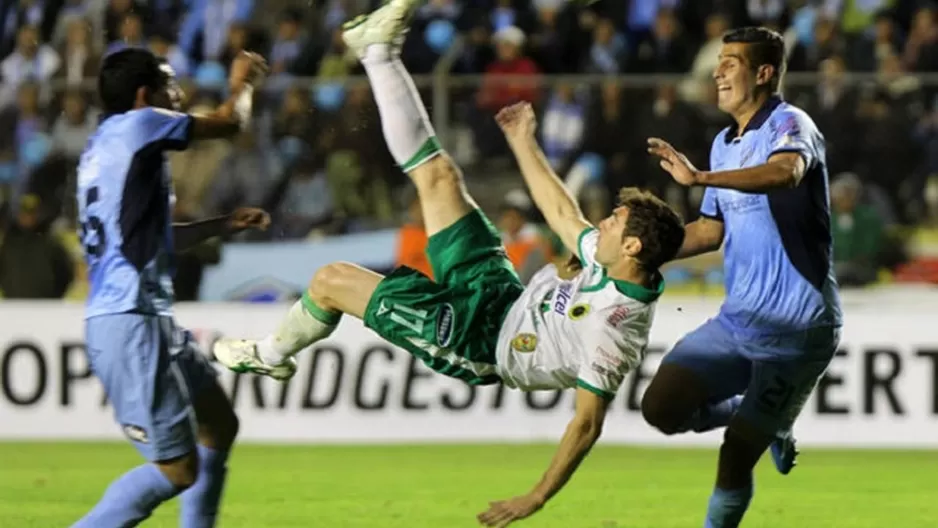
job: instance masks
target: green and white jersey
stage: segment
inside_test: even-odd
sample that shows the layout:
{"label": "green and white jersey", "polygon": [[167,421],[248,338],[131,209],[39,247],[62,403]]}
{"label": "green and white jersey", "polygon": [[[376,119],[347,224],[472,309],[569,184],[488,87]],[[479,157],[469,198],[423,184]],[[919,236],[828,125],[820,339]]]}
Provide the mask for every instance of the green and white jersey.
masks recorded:
{"label": "green and white jersey", "polygon": [[595,260],[599,232],[591,227],[579,236],[578,251],[583,270],[570,281],[560,278],[555,267],[550,265],[539,271],[531,280],[520,297],[511,307],[500,329],[497,350],[497,372],[507,386],[524,390],[535,390],[582,387],[609,399],[614,397],[626,374],[640,363],[647,345],[657,299],[663,290],[664,283],[659,275],[656,290],[651,290],[635,284],[611,279]]}

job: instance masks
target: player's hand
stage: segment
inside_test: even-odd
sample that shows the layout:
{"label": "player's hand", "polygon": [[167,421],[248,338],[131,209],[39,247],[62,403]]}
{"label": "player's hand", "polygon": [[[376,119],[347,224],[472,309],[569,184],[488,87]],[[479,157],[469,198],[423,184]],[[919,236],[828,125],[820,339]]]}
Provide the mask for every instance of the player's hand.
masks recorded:
{"label": "player's hand", "polygon": [[242,51],[233,59],[229,75],[229,84],[232,89],[239,89],[247,84],[256,87],[262,82],[268,71],[268,67],[264,58],[258,54],[246,51]]}
{"label": "player's hand", "polygon": [[699,179],[699,172],[686,157],[675,149],[667,142],[658,138],[650,138],[647,140],[649,153],[660,158],[660,164],[661,168],[668,172],[677,183],[688,186],[697,184]]}
{"label": "player's hand", "polygon": [[543,507],[543,501],[538,497],[529,494],[502,501],[491,502],[488,510],[478,515],[477,518],[480,523],[485,526],[501,528],[505,527],[515,521],[529,517],[538,511]]}
{"label": "player's hand", "polygon": [[537,123],[534,111],[530,103],[524,102],[520,102],[506,107],[499,111],[495,117],[498,124],[508,140],[523,139],[533,138],[537,127]]}
{"label": "player's hand", "polygon": [[270,215],[265,211],[258,208],[244,207],[240,207],[230,214],[228,220],[228,229],[234,232],[250,229],[266,230],[270,223]]}

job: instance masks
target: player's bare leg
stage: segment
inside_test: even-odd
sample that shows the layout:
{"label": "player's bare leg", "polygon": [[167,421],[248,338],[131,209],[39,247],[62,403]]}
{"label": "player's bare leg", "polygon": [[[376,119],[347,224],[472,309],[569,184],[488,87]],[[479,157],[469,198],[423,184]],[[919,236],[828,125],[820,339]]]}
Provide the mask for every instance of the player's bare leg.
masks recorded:
{"label": "player's bare leg", "polygon": [[[425,108],[410,76],[399,59],[399,53],[411,17],[421,0],[392,0],[372,13],[357,18],[346,25],[343,37],[349,48],[358,54],[369,78],[380,114],[385,140],[397,163],[413,180],[420,196],[427,235],[431,236],[452,225],[477,208],[467,191],[460,171],[439,145]],[[215,355],[220,362],[237,371],[259,373],[282,379],[292,376],[296,366],[292,356],[309,345],[330,335],[345,312],[362,319],[372,294],[383,277],[351,264],[333,264],[317,272],[306,295],[292,307],[277,332],[259,342],[222,340],[216,343]]]}
{"label": "player's bare leg", "polygon": [[316,272],[302,298],[293,305],[274,333],[259,341],[239,339],[221,339],[214,344],[213,353],[220,363],[237,372],[248,372],[265,375],[279,379],[287,379],[295,373],[296,363],[293,356],[306,347],[329,336],[339,323],[343,313],[362,319],[372,295],[383,276],[354,264],[341,262],[327,265]]}
{"label": "player's bare leg", "polygon": [[373,13],[363,16],[347,25],[343,37],[349,48],[358,54],[370,81],[381,119],[383,132],[389,149],[402,170],[410,176],[417,188],[423,212],[427,234],[431,236],[455,223],[477,207],[467,192],[460,170],[445,153],[437,141],[434,130],[416,87],[399,58],[400,47],[407,32],[410,18],[422,0],[392,0]]}

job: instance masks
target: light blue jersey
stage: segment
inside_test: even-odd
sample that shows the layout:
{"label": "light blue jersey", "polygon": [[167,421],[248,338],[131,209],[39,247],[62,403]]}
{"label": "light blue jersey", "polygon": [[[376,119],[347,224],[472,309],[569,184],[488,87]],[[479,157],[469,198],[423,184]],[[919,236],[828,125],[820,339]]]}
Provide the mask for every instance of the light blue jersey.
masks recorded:
{"label": "light blue jersey", "polygon": [[735,126],[724,130],[714,140],[711,151],[711,171],[720,171],[752,167],[766,163],[774,153],[796,152],[803,157],[806,167],[804,178],[797,187],[765,193],[747,193],[729,189],[707,188],[701,207],[701,215],[721,220],[725,227],[724,241],[726,298],[718,319],[734,333],[759,337],[803,336],[807,330],[824,327],[839,327],[843,322],[836,280],[833,272],[829,195],[824,139],[808,114],[774,96],[759,110],[738,138]]}
{"label": "light blue jersey", "polygon": [[106,117],[90,139],[80,159],[77,180],[77,193],[81,239],[89,272],[90,290],[85,317],[133,312],[148,315],[171,315],[173,296],[172,278],[173,264],[173,243],[171,217],[173,197],[171,181],[164,153],[170,150],[183,150],[189,145],[193,119],[185,114],[157,108],[149,107]]}

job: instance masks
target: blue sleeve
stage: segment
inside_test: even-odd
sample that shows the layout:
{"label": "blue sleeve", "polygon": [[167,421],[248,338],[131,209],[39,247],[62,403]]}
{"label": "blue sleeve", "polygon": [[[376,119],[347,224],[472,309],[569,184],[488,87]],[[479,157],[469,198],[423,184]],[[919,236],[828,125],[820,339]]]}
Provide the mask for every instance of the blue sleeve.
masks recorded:
{"label": "blue sleeve", "polygon": [[785,109],[772,116],[769,129],[769,135],[765,139],[768,143],[768,158],[777,153],[788,152],[796,152],[803,157],[806,167],[810,168],[814,166],[818,158],[815,140],[816,127],[809,117],[801,111],[796,109]]}
{"label": "blue sleeve", "polygon": [[190,115],[169,110],[152,107],[148,107],[135,112],[136,121],[134,124],[140,135],[140,144],[145,148],[157,147],[163,150],[183,150],[187,148],[191,139],[193,119]]}
{"label": "blue sleeve", "polygon": [[716,189],[709,187],[704,190],[704,195],[700,207],[700,214],[705,217],[723,221],[723,215],[719,207],[717,198]]}

